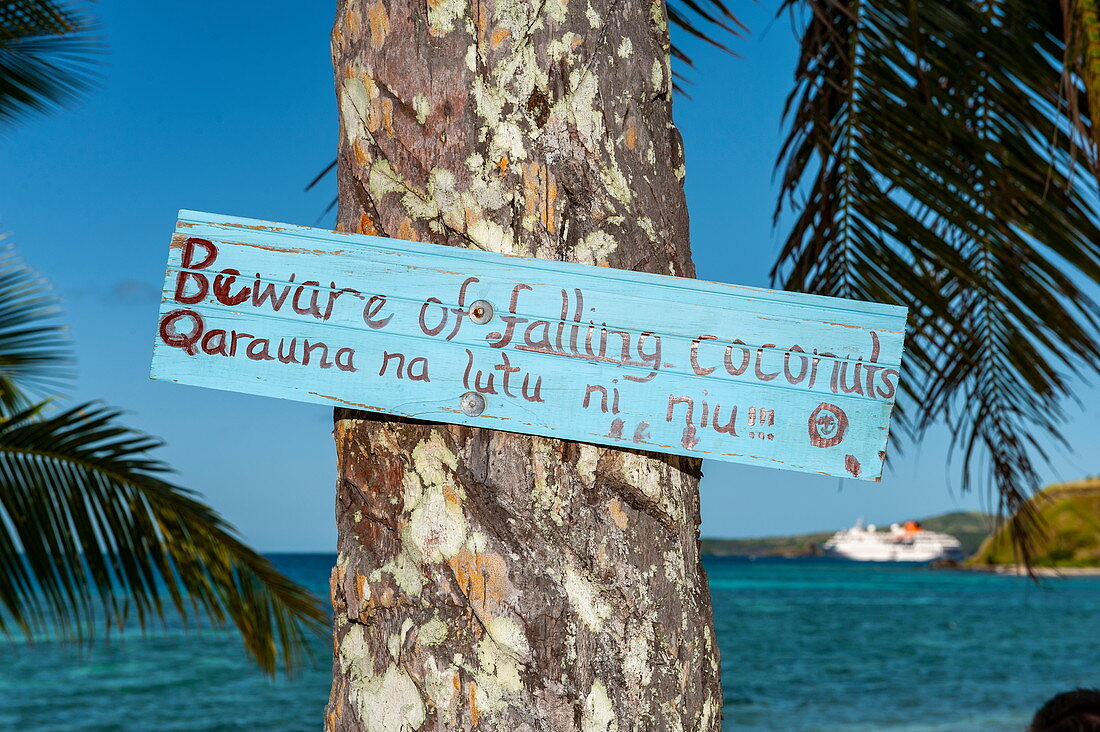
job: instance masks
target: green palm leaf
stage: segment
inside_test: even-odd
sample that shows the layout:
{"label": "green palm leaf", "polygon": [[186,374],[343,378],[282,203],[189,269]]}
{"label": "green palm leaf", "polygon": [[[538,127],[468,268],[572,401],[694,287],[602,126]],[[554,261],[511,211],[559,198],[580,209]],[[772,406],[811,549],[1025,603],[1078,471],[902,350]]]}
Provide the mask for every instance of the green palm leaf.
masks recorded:
{"label": "green palm leaf", "polygon": [[32,404],[33,397],[54,393],[67,375],[68,351],[63,330],[55,321],[56,305],[44,282],[10,252],[0,255],[0,469],[0,631],[33,638],[59,634],[71,638],[90,638],[96,622],[120,628],[131,620],[143,628],[153,619],[165,619],[171,611],[190,621],[230,622],[239,629],[249,655],[269,674],[281,663],[289,670],[302,661],[307,633],[325,630],[329,617],[315,597],[279,573],[270,562],[247,547],[227,523],[192,493],[165,480],[166,466],[149,455],[159,442],[118,424],[118,412],[93,404],[49,414],[42,403]]}
{"label": "green palm leaf", "polygon": [[964,489],[988,475],[1004,511],[1023,511],[1015,537],[1024,560],[1028,555],[1028,532],[1036,529],[1025,498],[1040,487],[1037,469],[1048,437],[1060,441],[1071,377],[1100,369],[1097,304],[1081,288],[1100,281],[1100,237],[1095,192],[1083,176],[1094,150],[1080,148],[1063,90],[1063,46],[1056,4],[989,2],[912,2],[908,0],[790,0],[784,6],[805,23],[795,89],[788,100],[788,132],[778,165],[784,173],[778,214],[790,210],[795,218],[773,275],[785,288],[907,305],[911,308],[905,399],[900,405],[902,426],[915,438],[934,424],[946,424],[962,459]]}
{"label": "green palm leaf", "polygon": [[34,401],[57,393],[71,376],[69,350],[63,327],[55,320],[58,309],[44,282],[33,271],[22,265],[11,248],[0,252],[0,416],[28,407]]}
{"label": "green palm leaf", "polygon": [[89,15],[74,3],[45,0],[0,0],[0,123],[10,123],[32,111],[46,111],[71,100],[91,86],[96,78],[94,70],[96,56],[101,50],[101,44],[92,34],[94,27]]}
{"label": "green palm leaf", "polygon": [[267,560],[244,545],[230,526],[190,492],[163,480],[167,467],[147,454],[159,443],[117,424],[118,412],[91,403],[43,419],[38,406],[19,412],[0,424],[0,608],[0,630],[19,630],[29,638],[55,632],[77,638],[86,637],[97,619],[119,628],[131,618],[144,628],[150,620],[165,618],[167,606],[183,617],[230,621],[240,630],[247,651],[266,672],[273,673],[280,662],[290,669],[300,662],[308,631],[324,631],[329,620],[316,598],[280,574]]}

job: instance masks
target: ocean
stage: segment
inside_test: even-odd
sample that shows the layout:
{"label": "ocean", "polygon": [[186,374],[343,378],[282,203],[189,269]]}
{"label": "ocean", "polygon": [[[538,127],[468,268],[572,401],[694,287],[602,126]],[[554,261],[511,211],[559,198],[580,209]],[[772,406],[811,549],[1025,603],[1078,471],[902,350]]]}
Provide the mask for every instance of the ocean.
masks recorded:
{"label": "ocean", "polygon": [[[937,570],[919,566],[862,564],[825,560],[706,558],[721,650],[726,730],[953,732],[1023,730],[1035,709],[1054,693],[1080,686],[1100,686],[1100,577],[1047,580],[1038,586],[1023,578]],[[325,639],[317,642],[315,663],[290,680],[269,681],[248,665],[233,631],[204,629],[200,632],[173,626],[97,641],[89,650],[45,641],[30,647],[15,639],[0,639],[0,730],[210,730],[318,730],[328,693],[330,645]],[[324,595],[333,555],[276,555],[272,557],[284,572]]]}

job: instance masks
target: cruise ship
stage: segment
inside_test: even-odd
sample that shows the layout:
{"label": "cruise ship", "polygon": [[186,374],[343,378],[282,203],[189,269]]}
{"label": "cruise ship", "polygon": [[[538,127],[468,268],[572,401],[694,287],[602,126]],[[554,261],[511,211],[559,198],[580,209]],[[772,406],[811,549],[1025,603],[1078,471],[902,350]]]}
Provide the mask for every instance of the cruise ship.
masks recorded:
{"label": "cruise ship", "polygon": [[824,555],[860,561],[895,562],[926,562],[942,559],[962,559],[961,543],[953,536],[923,529],[918,521],[908,521],[901,525],[891,524],[889,531],[879,532],[872,523],[864,527],[861,520],[854,527],[836,532],[823,546]]}

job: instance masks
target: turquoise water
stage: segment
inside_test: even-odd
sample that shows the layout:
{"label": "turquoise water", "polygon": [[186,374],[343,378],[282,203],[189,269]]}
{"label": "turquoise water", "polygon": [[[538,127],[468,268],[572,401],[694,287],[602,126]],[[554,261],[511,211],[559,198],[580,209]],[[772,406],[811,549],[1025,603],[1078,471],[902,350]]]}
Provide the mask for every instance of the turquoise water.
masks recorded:
{"label": "turquoise water", "polygon": [[[914,566],[867,565],[811,560],[706,559],[712,589],[725,686],[726,730],[913,731],[1022,730],[1035,709],[1053,693],[1077,686],[1100,686],[1100,577],[1050,581],[1039,587],[1018,578],[938,571]],[[318,730],[328,691],[330,645],[319,640],[316,664],[291,681],[267,681],[247,665],[231,631],[167,629],[98,642],[89,652],[45,642],[30,648],[14,641],[0,641],[0,730]],[[324,594],[333,556],[276,556],[275,561],[292,576]]]}

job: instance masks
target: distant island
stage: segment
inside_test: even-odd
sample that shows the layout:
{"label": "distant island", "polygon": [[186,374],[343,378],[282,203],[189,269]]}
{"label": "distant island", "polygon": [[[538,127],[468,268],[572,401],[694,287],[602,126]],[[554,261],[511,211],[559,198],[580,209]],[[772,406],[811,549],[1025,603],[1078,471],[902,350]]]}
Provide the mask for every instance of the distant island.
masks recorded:
{"label": "distant island", "polygon": [[[1031,502],[1045,525],[1045,533],[1036,539],[1032,565],[1039,568],[1100,568],[1100,476],[1083,480],[1049,486],[1034,497]],[[995,566],[1016,566],[1016,559],[1011,538],[1011,519],[988,538],[966,565],[978,568],[991,568]]]}
{"label": "distant island", "polygon": [[[700,550],[703,555],[718,556],[768,556],[791,557],[816,556],[821,554],[821,547],[835,532],[835,530],[796,535],[740,539],[701,538]],[[930,530],[950,534],[959,539],[964,554],[968,556],[974,554],[990,534],[996,525],[995,517],[981,512],[951,512],[919,520],[923,527]]]}

